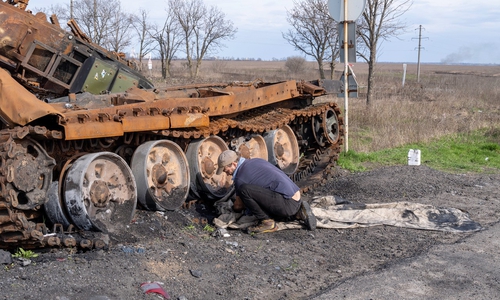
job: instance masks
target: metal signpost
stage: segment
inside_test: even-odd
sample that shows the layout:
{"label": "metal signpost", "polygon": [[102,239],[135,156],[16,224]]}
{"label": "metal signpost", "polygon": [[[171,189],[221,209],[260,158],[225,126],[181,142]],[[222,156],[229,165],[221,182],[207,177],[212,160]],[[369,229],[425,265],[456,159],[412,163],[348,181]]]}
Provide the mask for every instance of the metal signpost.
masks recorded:
{"label": "metal signpost", "polygon": [[[344,119],[345,141],[345,152],[347,153],[349,149],[348,146],[348,105],[349,83],[349,42],[348,44],[349,37],[348,33],[349,24],[355,24],[355,22],[363,12],[366,4],[366,0],[328,0],[328,6],[329,12],[332,18],[336,21],[343,24],[343,41],[339,41],[343,44],[344,72]],[[351,44],[355,45],[355,37]],[[352,61],[355,62],[355,53]]]}
{"label": "metal signpost", "polygon": [[148,65],[149,73],[150,71],[150,76],[152,76],[152,66],[151,53],[149,53]]}

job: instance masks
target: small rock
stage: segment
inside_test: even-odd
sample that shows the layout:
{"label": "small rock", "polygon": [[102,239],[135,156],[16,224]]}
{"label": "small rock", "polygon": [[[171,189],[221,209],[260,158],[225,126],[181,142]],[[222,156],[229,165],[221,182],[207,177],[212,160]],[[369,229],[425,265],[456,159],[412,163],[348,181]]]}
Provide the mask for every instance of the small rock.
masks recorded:
{"label": "small rock", "polygon": [[230,237],[230,235],[226,229],[224,228],[220,228],[216,230],[212,235],[216,237]]}
{"label": "small rock", "polygon": [[23,258],[19,258],[19,260],[20,260],[23,267],[27,266],[31,264],[31,260],[29,259]]}
{"label": "small rock", "polygon": [[134,253],[134,249],[130,247],[123,246],[121,249],[122,251],[128,254]]}
{"label": "small rock", "polygon": [[8,264],[12,263],[12,257],[10,252],[2,250],[0,250],[0,263],[3,264]]}
{"label": "small rock", "polygon": [[238,242],[235,241],[233,242],[226,241],[226,244],[229,245],[233,246],[234,247],[238,247],[239,243],[238,245]]}
{"label": "small rock", "polygon": [[190,270],[191,275],[197,278],[203,277],[202,276],[202,271],[198,270]]}

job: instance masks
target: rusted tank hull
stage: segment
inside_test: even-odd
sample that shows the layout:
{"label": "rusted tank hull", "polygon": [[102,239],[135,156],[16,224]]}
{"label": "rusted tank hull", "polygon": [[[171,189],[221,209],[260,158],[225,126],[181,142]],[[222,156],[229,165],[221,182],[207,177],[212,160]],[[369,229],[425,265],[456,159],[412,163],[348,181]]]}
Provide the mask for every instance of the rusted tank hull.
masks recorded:
{"label": "rusted tank hull", "polygon": [[[17,147],[29,139],[27,148],[41,149],[48,154],[31,156],[33,151],[24,151],[21,161],[29,161],[42,156],[49,166],[41,178],[52,178],[61,184],[67,176],[69,166],[74,165],[76,159],[87,153],[117,153],[128,164],[147,171],[133,180],[143,182],[139,197],[149,209],[173,209],[172,203],[178,206],[190,197],[212,201],[225,196],[231,179],[215,174],[217,155],[230,147],[250,157],[261,157],[263,147],[267,157],[281,167],[291,169],[289,175],[298,183],[313,175],[317,177],[317,184],[325,179],[340,150],[342,142],[342,120],[339,116],[340,110],[334,102],[312,105],[313,96],[303,92],[302,84],[294,81],[272,83],[259,82],[244,84],[229,84],[210,87],[189,87],[193,98],[170,98],[168,94],[177,95],[173,91],[141,91],[131,90],[125,93],[102,96],[87,95],[81,99],[62,98],[52,103],[44,103],[28,94],[22,98],[24,107],[31,108],[21,113],[17,113],[20,108],[11,105],[19,95],[2,88],[0,92],[2,104],[0,114],[10,129],[4,129],[5,148]],[[0,237],[4,237],[5,246],[16,245],[24,241],[28,245],[49,245],[37,227],[36,219],[40,217],[40,210],[50,196],[56,197],[60,203],[68,186],[63,184],[52,196],[49,192],[47,183],[35,191],[39,202],[21,209],[18,198],[28,199],[18,185],[10,183],[8,174],[14,178],[22,178],[30,171],[21,163],[17,163],[15,168],[0,169],[5,187],[0,200],[8,216],[13,216],[15,211],[34,212],[31,219],[21,222],[10,219],[0,226]],[[142,154],[142,157],[157,157],[156,153],[163,153],[164,158],[150,159],[140,163],[132,164],[140,146],[158,139],[172,143]],[[23,89],[5,76],[3,82],[14,91]],[[89,188],[89,198],[91,193],[102,193],[102,183]],[[101,168],[92,166],[90,170],[85,169],[80,172],[100,172]],[[66,212],[67,223],[71,224],[71,212]],[[105,188],[104,203],[111,193]],[[260,140],[268,139],[258,147],[253,146]],[[6,154],[4,160],[9,162],[15,159]],[[98,103],[102,107],[90,108],[92,103]],[[171,183],[167,184],[167,178],[178,178]],[[177,145],[181,150],[176,152],[172,145]],[[301,186],[305,192],[312,186]],[[51,244],[62,243],[62,237]],[[62,210],[68,209],[65,204],[61,204]],[[219,186],[219,182],[226,182],[224,187]],[[57,218],[57,224],[66,222]],[[115,165],[114,169],[127,168]],[[96,229],[89,225],[85,230]]]}
{"label": "rusted tank hull", "polygon": [[[266,159],[284,171],[306,192],[329,176],[343,141],[343,122],[336,102],[314,101],[318,97],[329,97],[321,82],[296,81],[268,82],[264,81],[197,84],[154,89],[150,83],[133,70],[132,66],[118,56],[90,43],[73,23],[74,33],[63,32],[56,22],[48,23],[44,14],[33,15],[20,7],[1,1],[0,9],[0,161],[0,248],[60,246],[103,249],[107,244],[106,234],[117,233],[128,225],[137,207],[150,210],[175,210],[191,199],[211,202],[231,196],[232,178],[216,172],[218,155],[227,149],[237,150],[243,157]],[[129,86],[115,80],[118,74],[127,75]],[[97,81],[96,86],[90,86],[89,75]],[[99,71],[94,75],[89,70],[94,68]]]}

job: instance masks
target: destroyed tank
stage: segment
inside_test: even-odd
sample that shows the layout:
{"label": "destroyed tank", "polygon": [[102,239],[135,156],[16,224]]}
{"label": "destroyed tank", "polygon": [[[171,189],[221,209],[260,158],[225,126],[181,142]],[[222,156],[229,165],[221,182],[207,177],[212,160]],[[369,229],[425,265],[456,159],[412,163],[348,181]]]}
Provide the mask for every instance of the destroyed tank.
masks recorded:
{"label": "destroyed tank", "polygon": [[0,1],[0,157],[0,248],[61,246],[89,248],[101,248],[107,245],[105,235],[120,232],[129,224],[137,208],[152,210],[177,210],[191,198],[214,202],[231,195],[232,180],[224,174],[216,175],[218,155],[226,149],[236,150],[245,158],[259,157],[268,160],[286,173],[306,192],[326,178],[338,156],[343,139],[343,130],[339,107],[335,102],[318,101],[318,97],[337,92],[338,82],[310,81],[246,82],[196,84],[157,89],[137,71],[133,63],[92,43],[71,20],[71,32],[63,31],[54,15],[48,21],[44,13],[33,14],[26,10],[27,1]]}

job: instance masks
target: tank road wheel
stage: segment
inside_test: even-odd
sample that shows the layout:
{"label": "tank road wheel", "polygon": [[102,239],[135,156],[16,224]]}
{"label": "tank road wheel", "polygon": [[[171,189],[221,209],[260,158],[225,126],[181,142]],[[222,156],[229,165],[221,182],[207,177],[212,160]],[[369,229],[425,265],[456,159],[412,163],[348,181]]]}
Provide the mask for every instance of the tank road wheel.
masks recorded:
{"label": "tank road wheel", "polygon": [[299,149],[297,140],[295,135],[291,128],[287,125],[283,127],[266,133],[264,135],[269,155],[268,154],[268,161],[277,166],[285,173],[289,175],[294,173],[297,170],[299,162]]}
{"label": "tank road wheel", "polygon": [[141,205],[150,210],[174,210],[180,207],[185,201],[189,192],[190,177],[188,163],[185,155],[181,148],[176,144],[168,140],[148,141],[137,148],[132,157],[131,166],[137,184],[138,200]]}
{"label": "tank road wheel", "polygon": [[8,201],[12,207],[23,210],[27,210],[36,209],[46,202],[46,194],[49,189],[52,178],[52,172],[55,165],[55,160],[47,154],[47,153],[37,142],[28,139],[17,141],[11,141],[6,150],[0,154],[0,165],[3,169],[5,186],[0,186],[0,192],[7,197]]}
{"label": "tank road wheel", "polygon": [[227,145],[222,138],[215,136],[211,136],[207,138],[191,142],[187,149],[186,154],[189,164],[191,179],[191,187],[196,196],[205,197],[212,200],[221,198],[227,194],[232,183],[231,179],[227,177],[225,173],[218,175],[216,173],[218,167],[217,163],[219,155],[224,151],[229,149]]}
{"label": "tank road wheel", "polygon": [[44,206],[44,210],[47,217],[49,221],[53,224],[61,224],[65,230],[69,227],[71,223],[69,216],[67,212],[66,206],[63,200],[61,187],[65,184],[63,184],[64,178],[68,170],[71,166],[74,160],[82,155],[79,154],[67,160],[62,167],[60,172],[59,179],[52,182],[49,189],[47,193],[47,201]]}
{"label": "tank road wheel", "polygon": [[312,123],[312,127],[314,137],[319,146],[323,147],[327,144],[333,144],[337,143],[340,135],[339,132],[339,124],[337,115],[333,109],[329,108],[323,113],[317,116],[314,116]]}
{"label": "tank road wheel", "polygon": [[231,146],[235,148],[240,153],[242,157],[247,158],[261,158],[267,161],[268,157],[268,152],[265,140],[261,135],[254,135],[248,140],[246,140],[242,137],[231,142]]}
{"label": "tank road wheel", "polygon": [[114,153],[106,152],[100,152],[84,155],[77,159],[68,170],[65,179],[63,190],[65,204],[70,218],[77,227],[84,230],[97,230],[105,232],[117,233],[129,224],[134,214],[137,203],[137,193],[135,180],[131,170],[123,159]]}
{"label": "tank road wheel", "polygon": [[61,201],[59,193],[59,184],[57,181],[53,181],[51,184],[49,189],[47,193],[47,201],[43,207],[46,215],[51,224],[61,224],[65,230],[70,226],[70,222],[65,211],[63,207],[64,204]]}

